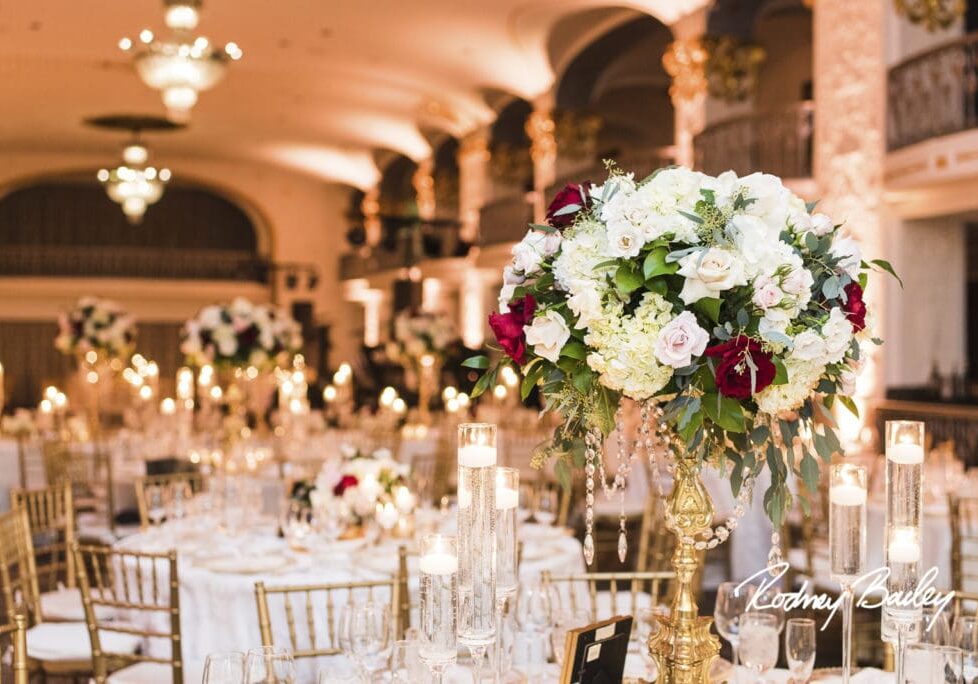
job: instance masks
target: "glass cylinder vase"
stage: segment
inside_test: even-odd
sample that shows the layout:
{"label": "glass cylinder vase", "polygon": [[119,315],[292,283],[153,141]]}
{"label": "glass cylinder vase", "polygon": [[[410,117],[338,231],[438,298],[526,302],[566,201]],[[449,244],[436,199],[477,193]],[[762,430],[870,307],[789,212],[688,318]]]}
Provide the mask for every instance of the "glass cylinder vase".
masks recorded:
{"label": "glass cylinder vase", "polygon": [[867,492],[866,468],[848,463],[833,465],[830,475],[829,508],[830,577],[840,584],[842,589],[843,650],[842,657],[842,677],[844,684],[848,684],[851,674],[853,594],[852,585],[865,571],[866,560]]}

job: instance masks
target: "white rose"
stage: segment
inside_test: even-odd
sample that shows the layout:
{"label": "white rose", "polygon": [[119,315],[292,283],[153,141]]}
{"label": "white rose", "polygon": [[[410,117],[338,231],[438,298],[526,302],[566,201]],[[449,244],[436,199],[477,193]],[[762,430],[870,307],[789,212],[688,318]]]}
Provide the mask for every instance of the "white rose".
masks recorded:
{"label": "white rose", "polygon": [[856,373],[851,370],[846,369],[841,372],[838,379],[838,392],[846,396],[851,396],[855,395],[858,376]]}
{"label": "white rose", "polygon": [[800,211],[789,213],[788,222],[794,232],[799,235],[803,234],[812,230],[812,217],[806,212]]}
{"label": "white rose", "polygon": [[686,278],[680,296],[685,304],[691,304],[703,298],[717,297],[719,293],[737,286],[746,285],[743,263],[735,253],[729,250],[713,247],[705,253],[695,252],[686,256],[681,259],[678,273]]}
{"label": "white rose", "polygon": [[833,242],[830,250],[830,254],[835,257],[840,259],[838,267],[852,278],[857,279],[859,274],[861,259],[861,250],[857,241],[850,237],[837,237]]}
{"label": "white rose", "polygon": [[499,295],[498,308],[500,313],[509,313],[509,303],[513,300],[517,284],[503,284]]}
{"label": "white rose", "polygon": [[661,331],[654,347],[655,356],[662,364],[677,368],[682,368],[690,365],[694,356],[698,356],[703,353],[709,340],[709,333],[697,323],[695,315],[688,311],[684,311],[665,326]]}
{"label": "white rose", "polygon": [[561,350],[570,337],[570,330],[563,317],[555,311],[549,310],[540,315],[535,317],[531,325],[524,327],[527,344],[533,345],[534,353],[556,364]]}
{"label": "white rose", "polygon": [[525,275],[531,275],[537,271],[543,259],[559,251],[561,236],[558,231],[548,232],[533,230],[529,230],[522,240],[512,248],[513,260],[513,267]]}
{"label": "white rose", "polygon": [[826,346],[825,342],[817,332],[810,330],[806,330],[795,337],[791,355],[794,358],[803,361],[818,361],[822,359],[826,352]]}
{"label": "white rose", "polygon": [[238,346],[237,335],[231,326],[222,324],[215,328],[212,333],[212,339],[216,345],[220,355],[228,357],[232,356],[237,352]]}
{"label": "white rose", "polygon": [[853,332],[852,326],[841,308],[836,307],[831,310],[829,318],[822,326],[822,334],[825,340],[826,348],[826,363],[834,363],[839,361],[843,358],[851,343]]}
{"label": "white rose", "polygon": [[637,256],[645,242],[645,231],[639,226],[626,222],[620,222],[609,226],[608,235],[608,252],[610,256],[631,258]]}
{"label": "white rose", "polygon": [[517,273],[512,264],[505,266],[504,268],[503,273],[503,282],[506,284],[518,285],[525,282],[525,276],[519,273]]}
{"label": "white rose", "polygon": [[230,305],[230,309],[233,315],[244,317],[248,317],[251,315],[253,307],[252,303],[247,299],[239,296],[232,301]]}
{"label": "white rose", "polygon": [[571,295],[567,301],[568,306],[578,318],[576,328],[580,329],[587,328],[594,322],[600,319],[602,314],[602,299],[601,292],[591,282],[581,282],[572,284]]}
{"label": "white rose", "polygon": [[781,285],[784,291],[792,295],[797,296],[807,293],[810,295],[811,288],[814,283],[813,277],[810,271],[802,267],[797,267],[783,277]]}
{"label": "white rose", "polygon": [[758,330],[761,335],[772,332],[784,333],[790,321],[790,317],[788,313],[782,309],[772,308],[766,311],[763,318],[759,321]]}
{"label": "white rose", "polygon": [[205,307],[201,311],[199,317],[200,324],[206,329],[213,329],[222,324],[222,312],[220,307],[215,305]]}
{"label": "white rose", "polygon": [[828,234],[833,231],[835,226],[833,220],[825,214],[821,213],[818,213],[811,216],[811,232],[820,237]]}
{"label": "white rose", "polygon": [[769,309],[778,305],[783,298],[784,294],[780,288],[774,283],[772,279],[766,276],[763,276],[755,281],[754,286],[754,294],[751,301],[759,308],[763,310]]}

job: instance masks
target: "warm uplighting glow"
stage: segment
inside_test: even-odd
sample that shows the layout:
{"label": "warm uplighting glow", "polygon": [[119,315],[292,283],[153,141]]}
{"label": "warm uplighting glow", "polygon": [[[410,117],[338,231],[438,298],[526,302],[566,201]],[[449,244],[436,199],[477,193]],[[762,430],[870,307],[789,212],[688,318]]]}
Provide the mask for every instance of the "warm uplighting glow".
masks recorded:
{"label": "warm uplighting glow", "polygon": [[53,400],[53,404],[56,409],[64,409],[68,404],[67,397],[64,393],[59,391],[55,395]]}
{"label": "warm uplighting glow", "polygon": [[197,27],[199,20],[199,15],[197,9],[192,2],[177,4],[171,4],[167,7],[164,20],[167,26],[172,29],[177,30],[191,31]]}
{"label": "warm uplighting glow", "polygon": [[458,393],[457,399],[458,405],[462,408],[467,408],[470,403],[470,396],[466,393]]}
{"label": "warm uplighting glow", "polygon": [[210,389],[210,396],[212,400],[216,401],[220,401],[223,396],[223,391],[219,386],[215,386]]}
{"label": "warm uplighting glow", "polygon": [[443,400],[448,401],[455,399],[458,395],[457,389],[453,386],[448,386],[443,389],[442,396]]}
{"label": "warm uplighting glow", "polygon": [[48,399],[43,399],[39,405],[39,410],[44,414],[50,414],[53,408],[52,401]]}
{"label": "warm uplighting glow", "polygon": [[399,414],[403,414],[407,411],[407,406],[404,400],[400,397],[396,397],[391,403],[391,407],[395,413]]}
{"label": "warm uplighting glow", "polygon": [[58,389],[54,386],[47,386],[44,391],[44,397],[49,400],[53,401],[54,397],[58,394]]}
{"label": "warm uplighting glow", "polygon": [[501,400],[506,398],[508,391],[506,386],[501,384],[495,386],[493,390],[493,394],[497,399]]}
{"label": "warm uplighting glow", "polygon": [[98,359],[98,354],[93,350],[89,350],[85,355],[85,361],[89,364],[95,364]]}
{"label": "warm uplighting glow", "polygon": [[176,411],[176,404],[173,398],[167,397],[162,400],[160,406],[160,413],[164,415],[174,415]]}
{"label": "warm uplighting glow", "polygon": [[326,402],[332,402],[336,400],[337,396],[337,390],[335,386],[331,385],[327,385],[323,391],[323,397]]}
{"label": "warm uplighting glow", "polygon": [[423,367],[428,368],[432,367],[435,361],[435,357],[430,354],[423,354],[420,358],[420,363]]}
{"label": "warm uplighting glow", "polygon": [[259,372],[257,368],[253,366],[249,366],[245,372],[246,375],[249,380],[254,380],[258,378]]}

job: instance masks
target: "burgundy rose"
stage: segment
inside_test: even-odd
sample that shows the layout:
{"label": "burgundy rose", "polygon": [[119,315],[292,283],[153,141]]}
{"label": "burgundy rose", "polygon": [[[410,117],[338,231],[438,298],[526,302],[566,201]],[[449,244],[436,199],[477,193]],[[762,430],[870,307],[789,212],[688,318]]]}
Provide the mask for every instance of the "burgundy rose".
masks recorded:
{"label": "burgundy rose", "polygon": [[747,337],[740,336],[729,341],[709,347],[704,351],[707,356],[720,359],[715,372],[715,380],[720,393],[725,396],[741,400],[750,398],[752,391],[752,373],[747,361],[748,355],[756,368],[753,391],[759,392],[771,384],[776,374],[776,369],[769,353],[763,351],[757,341]]}
{"label": "burgundy rose", "polygon": [[256,325],[252,324],[245,329],[238,333],[238,341],[240,346],[244,348],[248,348],[255,344],[258,338],[259,331]]}
{"label": "burgundy rose", "polygon": [[342,496],[347,489],[358,485],[358,479],[352,475],[344,475],[338,483],[334,486],[333,491],[334,496],[338,497]]}
{"label": "burgundy rose", "polygon": [[524,328],[532,320],[536,305],[536,301],[532,295],[527,294],[522,300],[516,300],[509,305],[510,311],[504,314],[494,313],[489,316],[489,324],[500,345],[507,354],[520,365],[526,363],[526,343]]}
{"label": "burgundy rose", "polygon": [[583,209],[591,205],[591,199],[586,193],[591,184],[590,180],[579,184],[568,184],[558,192],[548,207],[546,217],[550,226],[557,228],[564,228],[573,222],[575,212],[555,216],[556,212],[569,205],[580,205]]}
{"label": "burgundy rose", "polygon": [[847,299],[842,308],[853,327],[854,332],[861,332],[865,327],[866,307],[863,297],[863,290],[858,282],[850,282],[844,289]]}

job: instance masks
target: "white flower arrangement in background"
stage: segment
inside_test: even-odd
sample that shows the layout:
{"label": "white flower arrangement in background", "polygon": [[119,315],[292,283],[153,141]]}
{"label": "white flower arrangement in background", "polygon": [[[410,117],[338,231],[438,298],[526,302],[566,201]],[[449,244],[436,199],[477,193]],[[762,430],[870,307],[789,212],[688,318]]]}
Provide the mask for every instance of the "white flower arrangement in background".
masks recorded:
{"label": "white flower arrangement in background", "polygon": [[255,304],[243,297],[237,297],[228,305],[211,305],[203,308],[196,317],[186,322],[180,349],[192,365],[214,364],[218,366],[239,367],[252,366],[261,369],[284,364],[302,348],[301,326],[283,310],[271,304]]}
{"label": "white flower arrangement in background", "polygon": [[343,511],[359,520],[374,514],[378,503],[394,503],[403,514],[413,510],[415,499],[406,488],[409,467],[394,460],[390,450],[382,448],[366,454],[350,446],[342,446],[341,451],[343,457],[341,461],[327,460],[308,493],[309,503],[314,511]]}
{"label": "white flower arrangement in background", "polygon": [[56,348],[64,354],[83,358],[90,352],[97,354],[100,359],[107,360],[118,359],[127,360],[133,349],[136,337],[135,319],[119,304],[113,301],[94,297],[82,297],[71,310],[60,314],[58,322],[59,331],[54,343]]}
{"label": "white flower arrangement in background", "polygon": [[436,313],[403,311],[395,317],[393,339],[388,347],[388,353],[393,359],[401,361],[408,359],[416,360],[427,353],[440,358],[446,354],[450,346],[459,339],[454,322],[448,316]]}

